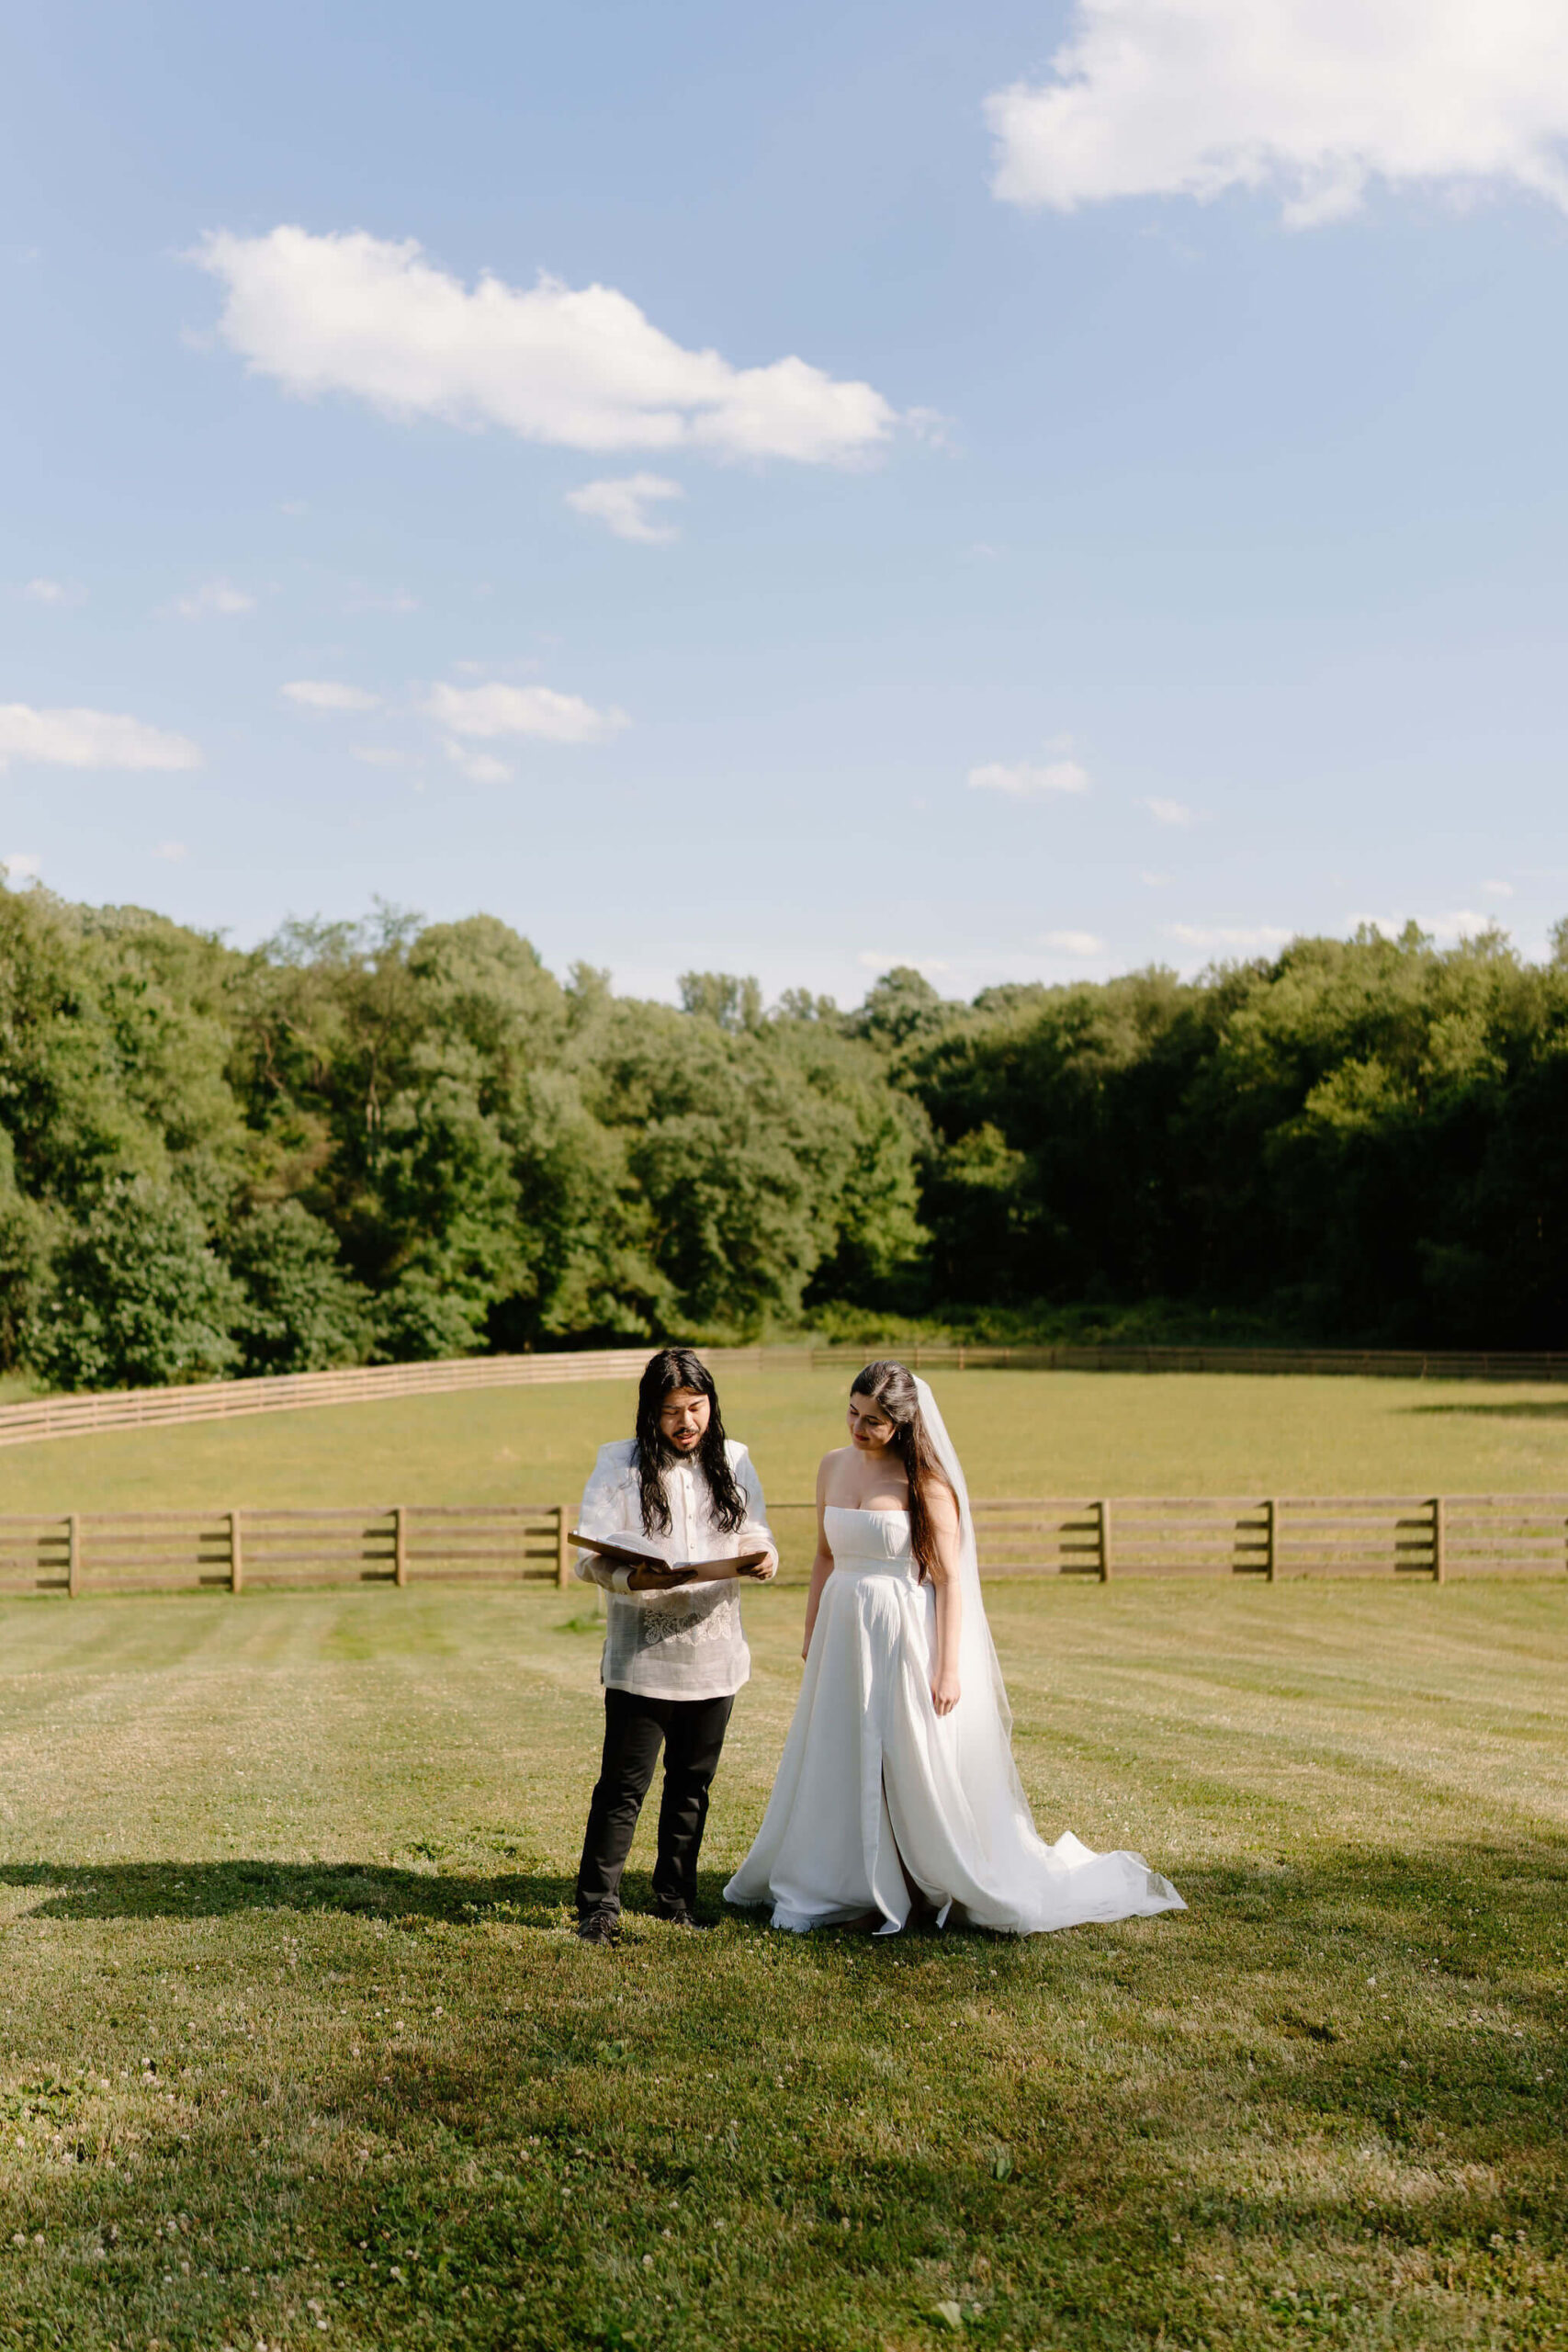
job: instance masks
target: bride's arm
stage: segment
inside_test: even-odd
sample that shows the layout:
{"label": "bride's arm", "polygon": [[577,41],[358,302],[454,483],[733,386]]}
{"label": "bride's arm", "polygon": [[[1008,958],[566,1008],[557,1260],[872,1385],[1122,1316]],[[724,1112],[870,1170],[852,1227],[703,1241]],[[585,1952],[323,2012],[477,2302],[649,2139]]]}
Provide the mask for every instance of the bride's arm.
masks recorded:
{"label": "bride's arm", "polygon": [[817,1487],[818,1537],[807,1600],[802,1651],[803,1660],[808,1656],[811,1641],[824,1588],[834,1566],[833,1556],[825,1533],[824,1498],[827,1476],[827,1461],[825,1457],[818,1469]]}
{"label": "bride's arm", "polygon": [[931,1571],[935,1598],[936,1653],[931,1685],[932,1707],[939,1717],[951,1713],[961,1694],[959,1662],[962,1624],[962,1595],[959,1578],[959,1519],[955,1500],[947,1487],[933,1481],[927,1492],[927,1506],[934,1535],[936,1558]]}

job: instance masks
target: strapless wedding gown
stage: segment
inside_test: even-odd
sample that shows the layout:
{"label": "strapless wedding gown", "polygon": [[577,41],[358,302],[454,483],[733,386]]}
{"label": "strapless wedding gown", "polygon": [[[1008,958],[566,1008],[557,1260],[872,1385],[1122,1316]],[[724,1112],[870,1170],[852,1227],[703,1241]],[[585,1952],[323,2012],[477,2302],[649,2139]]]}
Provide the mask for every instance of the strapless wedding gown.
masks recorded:
{"label": "strapless wedding gown", "polygon": [[948,1717],[937,1717],[929,1688],[936,1645],[934,1591],[918,1577],[906,1512],[827,1508],[824,1523],[836,1564],[824,1587],[796,1708],[763,1822],[750,1853],[724,1891],[735,1905],[771,1905],[774,1927],[801,1930],[879,1912],[885,1935],[904,1927],[916,1888],[938,1912],[982,1928],[1021,1934],[1186,1908],[1174,1887],[1134,1852],[1094,1853],[1068,1832],[1049,1847],[1036,1834],[991,1690],[968,1687]]}

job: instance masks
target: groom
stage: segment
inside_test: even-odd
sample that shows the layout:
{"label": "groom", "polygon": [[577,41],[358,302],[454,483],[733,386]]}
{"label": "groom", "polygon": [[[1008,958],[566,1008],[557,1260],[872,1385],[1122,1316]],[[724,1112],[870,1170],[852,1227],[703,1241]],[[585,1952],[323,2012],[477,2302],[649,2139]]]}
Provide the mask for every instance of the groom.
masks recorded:
{"label": "groom", "polygon": [[666,1555],[629,1568],[580,1553],[576,1573],[605,1588],[608,1623],[600,1676],[604,1686],[605,1732],[600,1777],[592,1795],[576,1890],[579,1935],[587,1942],[614,1946],[618,1941],[621,1876],[662,1745],[664,1775],[653,1883],[655,1915],[674,1924],[695,1927],[696,1868],[713,1779],[736,1692],[749,1676],[750,1659],[741,1624],[735,1555],[761,1550],[761,1562],[740,1572],[767,1579],[777,1571],[777,1553],[766,1525],[763,1494],[744,1446],[725,1437],[713,1376],[693,1351],[671,1347],[653,1355],[640,1378],[635,1438],[603,1445],[583,1496],[578,1529],[584,1535]]}

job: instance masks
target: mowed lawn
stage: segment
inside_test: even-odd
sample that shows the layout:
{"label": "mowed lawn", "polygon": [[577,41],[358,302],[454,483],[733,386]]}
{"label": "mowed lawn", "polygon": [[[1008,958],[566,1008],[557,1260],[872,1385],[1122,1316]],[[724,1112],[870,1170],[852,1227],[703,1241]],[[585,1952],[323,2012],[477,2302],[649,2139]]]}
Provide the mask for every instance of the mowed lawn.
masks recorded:
{"label": "mowed lawn", "polygon": [[[786,1938],[737,1920],[694,1937],[644,1918],[649,1847],[639,1839],[621,1951],[585,1951],[570,1933],[570,1886],[599,1727],[595,1637],[554,1593],[391,1592],[0,1603],[0,2343],[148,2352],[299,2352],[306,2345],[711,2347],[1117,2346],[1543,2346],[1568,2342],[1564,1951],[1568,1948],[1568,1590],[1546,1580],[1506,1587],[1203,1583],[995,1587],[992,1611],[1041,1827],[1140,1848],[1185,1891],[1188,1914],[1013,1943],[968,1933]],[[798,1679],[799,1592],[747,1595],[755,1663],[717,1781],[704,1875],[707,1908],[758,1823]],[[960,1385],[954,1420],[973,1453],[988,1393]]]}
{"label": "mowed lawn", "polygon": [[[934,1383],[976,1496],[1524,1492],[1568,1492],[1568,1388],[1325,1378],[966,1372],[937,1374]],[[0,1512],[243,1507],[295,1503],[575,1503],[601,1441],[631,1433],[636,1391],[629,1381],[451,1394],[0,1448]],[[721,1399],[730,1432],[749,1442],[772,1504],[809,1503],[820,1453],[840,1442],[848,1372],[782,1370],[724,1378]],[[809,1511],[780,1511],[787,1572],[798,1575],[809,1562]]]}

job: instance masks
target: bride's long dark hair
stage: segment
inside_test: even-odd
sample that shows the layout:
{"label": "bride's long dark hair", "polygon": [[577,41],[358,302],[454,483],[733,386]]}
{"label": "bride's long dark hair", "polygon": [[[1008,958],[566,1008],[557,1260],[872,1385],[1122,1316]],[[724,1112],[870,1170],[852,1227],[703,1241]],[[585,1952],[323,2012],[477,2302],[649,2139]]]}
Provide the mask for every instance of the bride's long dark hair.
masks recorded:
{"label": "bride's long dark hair", "polygon": [[891,1447],[903,1464],[908,1480],[911,1551],[924,1580],[937,1564],[935,1536],[928,1504],[928,1489],[933,1482],[952,1492],[921,1415],[916,1379],[905,1366],[892,1361],[875,1361],[863,1367],[852,1385],[851,1395],[866,1396],[893,1426]]}

